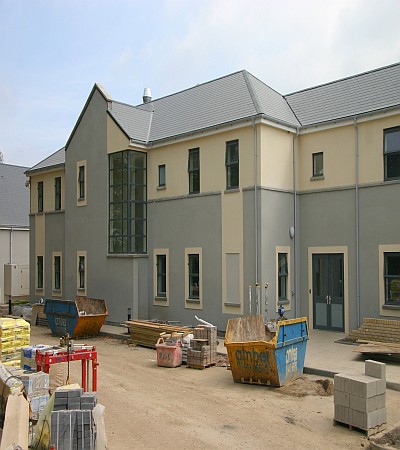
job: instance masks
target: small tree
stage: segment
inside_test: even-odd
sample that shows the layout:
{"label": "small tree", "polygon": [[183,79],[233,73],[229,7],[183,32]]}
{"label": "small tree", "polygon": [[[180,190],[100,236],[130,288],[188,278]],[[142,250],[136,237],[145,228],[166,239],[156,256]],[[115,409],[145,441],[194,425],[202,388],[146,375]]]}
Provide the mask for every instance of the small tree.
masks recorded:
{"label": "small tree", "polygon": [[0,148],[0,163],[3,163],[4,161],[4,156],[2,151]]}

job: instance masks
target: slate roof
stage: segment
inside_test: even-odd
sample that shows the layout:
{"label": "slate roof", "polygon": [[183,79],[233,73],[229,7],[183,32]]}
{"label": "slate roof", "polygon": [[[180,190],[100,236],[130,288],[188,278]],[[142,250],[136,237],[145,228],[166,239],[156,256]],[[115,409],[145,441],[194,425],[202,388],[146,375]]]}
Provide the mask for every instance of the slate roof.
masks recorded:
{"label": "slate roof", "polygon": [[400,106],[400,63],[392,65],[370,71],[290,94],[284,97],[298,118],[302,126],[312,125],[379,111],[387,108]]}
{"label": "slate roof", "polygon": [[25,172],[28,176],[35,172],[45,169],[47,170],[51,168],[63,167],[65,163],[65,147],[63,147],[34,166],[30,168]]}
{"label": "slate roof", "polygon": [[124,130],[131,139],[147,142],[154,142],[202,130],[208,129],[228,123],[260,115],[264,115],[272,120],[292,126],[299,125],[298,121],[282,96],[250,74],[243,70],[156,100],[133,107],[113,102],[109,112]]}
{"label": "slate roof", "polygon": [[144,143],[154,143],[158,141],[191,133],[258,116],[292,127],[304,127],[378,111],[388,108],[400,106],[400,63],[395,64],[283,96],[245,70],[240,71],[193,87],[153,101],[136,106],[111,101],[110,113],[130,139]]}
{"label": "slate roof", "polygon": [[28,167],[24,167],[0,163],[0,227],[29,227],[29,189],[25,184],[27,179],[24,173]]}

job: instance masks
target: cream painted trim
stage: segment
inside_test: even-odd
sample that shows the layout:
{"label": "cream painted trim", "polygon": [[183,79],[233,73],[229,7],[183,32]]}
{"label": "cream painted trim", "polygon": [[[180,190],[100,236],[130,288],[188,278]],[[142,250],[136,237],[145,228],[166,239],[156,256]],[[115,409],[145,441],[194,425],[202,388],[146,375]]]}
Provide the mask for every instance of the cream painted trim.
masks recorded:
{"label": "cream painted trim", "polygon": [[308,247],[308,281],[309,303],[309,325],[312,330],[314,326],[313,317],[313,291],[312,268],[312,258],[313,254],[322,254],[339,253],[343,254],[343,258],[344,284],[344,323],[345,333],[349,333],[349,300],[348,277],[348,246],[328,246],[326,247]]}
{"label": "cream painted trim", "polygon": [[[85,251],[77,251],[76,268],[76,277],[77,275],[76,281],[77,295],[82,296],[86,296],[87,294],[87,267],[88,269],[87,252]],[[84,278],[85,288],[83,289],[79,288],[79,257],[82,256],[85,258],[85,280]]]}
{"label": "cream painted trim", "polygon": [[390,244],[388,245],[379,245],[379,288],[380,310],[380,315],[385,316],[400,317],[400,309],[384,309],[383,306],[385,303],[385,297],[384,274],[384,253],[389,252],[400,252],[400,244]]}
{"label": "cream painted trim", "polygon": [[[203,296],[202,273],[202,248],[198,247],[193,248],[185,248],[185,309],[202,309],[203,305]],[[189,299],[189,254],[199,254],[199,286],[200,292],[199,297],[199,301],[193,301]]]}
{"label": "cream painted trim", "polygon": [[286,299],[290,302],[287,304],[283,304],[285,311],[290,311],[292,308],[292,302],[291,279],[291,259],[290,250],[291,250],[290,246],[276,246],[276,299],[275,304],[276,308],[275,312],[279,311],[278,310],[279,302],[279,285],[278,287],[279,281],[279,275],[278,254],[282,253],[287,255],[287,264],[288,268],[287,283],[287,293],[289,297]]}
{"label": "cream painted trim", "polygon": [[[158,306],[162,306],[166,307],[170,306],[169,299],[170,299],[169,292],[169,250],[170,249],[166,248],[153,249],[153,305]],[[157,255],[166,255],[166,298],[157,297]]]}
{"label": "cream painted trim", "polygon": [[[88,205],[87,204],[87,163],[86,159],[81,161],[77,161],[76,166],[76,190],[77,206],[79,207]],[[84,171],[85,175],[84,182],[85,191],[83,199],[79,198],[79,168],[83,166],[84,167]]]}
{"label": "cream painted trim", "polygon": [[[62,277],[63,271],[62,252],[56,251],[57,252],[52,252],[52,295],[56,297],[60,297],[62,296],[63,286],[63,275]],[[54,264],[56,255],[60,257],[60,289],[58,290],[55,289],[55,264]]]}

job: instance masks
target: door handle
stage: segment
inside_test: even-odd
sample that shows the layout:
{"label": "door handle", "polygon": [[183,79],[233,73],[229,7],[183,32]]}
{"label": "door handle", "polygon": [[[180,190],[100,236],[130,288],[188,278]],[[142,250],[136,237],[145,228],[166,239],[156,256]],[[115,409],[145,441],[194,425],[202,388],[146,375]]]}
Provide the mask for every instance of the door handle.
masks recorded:
{"label": "door handle", "polygon": [[332,301],[330,294],[329,297],[329,303],[327,304],[331,305],[331,301]]}
{"label": "door handle", "polygon": [[326,303],[328,306],[329,302],[329,296],[328,294],[325,298]]}

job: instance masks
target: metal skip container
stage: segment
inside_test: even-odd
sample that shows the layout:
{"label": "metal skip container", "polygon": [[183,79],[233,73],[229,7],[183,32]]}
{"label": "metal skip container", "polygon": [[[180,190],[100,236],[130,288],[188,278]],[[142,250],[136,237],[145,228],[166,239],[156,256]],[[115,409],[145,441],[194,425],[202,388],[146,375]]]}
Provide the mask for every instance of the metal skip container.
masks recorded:
{"label": "metal skip container", "polygon": [[96,299],[84,297],[76,297],[75,301],[67,300],[46,299],[44,311],[48,321],[49,326],[54,336],[65,336],[67,333],[72,338],[95,336],[98,335],[108,313],[105,301],[100,299]]}
{"label": "metal skip container", "polygon": [[276,386],[281,386],[301,376],[303,372],[308,337],[308,326],[306,317],[295,319],[276,321],[276,331],[270,332],[265,326],[263,316],[246,316],[239,318],[229,319],[226,330],[224,344],[227,349],[232,374],[234,382]]}

